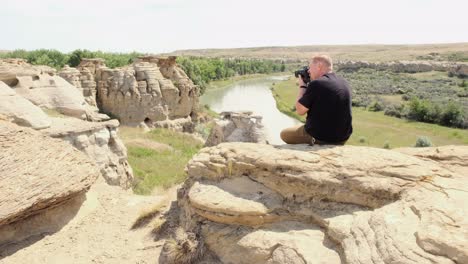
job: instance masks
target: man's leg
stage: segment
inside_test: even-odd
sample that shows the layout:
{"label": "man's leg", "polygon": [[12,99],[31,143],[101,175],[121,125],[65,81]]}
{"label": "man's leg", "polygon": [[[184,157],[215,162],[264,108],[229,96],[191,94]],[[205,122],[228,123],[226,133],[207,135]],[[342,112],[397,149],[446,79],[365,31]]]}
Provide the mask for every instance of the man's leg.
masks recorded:
{"label": "man's leg", "polygon": [[305,131],[304,126],[305,125],[298,125],[298,126],[287,128],[281,131],[281,132],[280,136],[283,141],[288,144],[312,144],[312,136],[311,136]]}

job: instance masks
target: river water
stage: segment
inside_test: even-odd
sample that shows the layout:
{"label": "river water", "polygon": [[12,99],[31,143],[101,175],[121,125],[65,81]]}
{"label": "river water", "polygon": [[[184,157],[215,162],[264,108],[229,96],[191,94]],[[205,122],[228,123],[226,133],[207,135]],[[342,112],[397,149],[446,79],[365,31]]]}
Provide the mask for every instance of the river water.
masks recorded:
{"label": "river water", "polygon": [[[266,136],[268,140],[271,144],[284,144],[279,135],[281,130],[287,127],[299,124],[301,122],[280,112],[276,107],[276,103],[270,89],[273,83],[286,79],[288,76],[273,76],[263,78],[238,81],[231,85],[219,89],[207,90],[200,100],[201,104],[207,104],[213,110],[219,113],[225,111],[252,111],[255,115],[259,115],[263,117],[262,122],[265,128]],[[291,108],[295,103],[291,102]],[[295,87],[290,88],[295,90]]]}

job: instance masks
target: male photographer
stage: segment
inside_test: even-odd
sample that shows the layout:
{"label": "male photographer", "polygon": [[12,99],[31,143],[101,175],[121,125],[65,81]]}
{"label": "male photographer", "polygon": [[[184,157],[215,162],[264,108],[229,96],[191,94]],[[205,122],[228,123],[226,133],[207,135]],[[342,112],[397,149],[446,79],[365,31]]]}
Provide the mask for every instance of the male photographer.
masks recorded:
{"label": "male photographer", "polygon": [[296,71],[296,77],[299,77],[299,91],[295,107],[298,114],[303,115],[307,113],[306,125],[302,125],[284,129],[281,133],[281,137],[283,141],[289,144],[325,144],[344,145],[352,133],[351,92],[349,85],[344,79],[336,75],[332,70],[333,67],[331,58],[326,55],[319,55],[312,58],[307,69]]}

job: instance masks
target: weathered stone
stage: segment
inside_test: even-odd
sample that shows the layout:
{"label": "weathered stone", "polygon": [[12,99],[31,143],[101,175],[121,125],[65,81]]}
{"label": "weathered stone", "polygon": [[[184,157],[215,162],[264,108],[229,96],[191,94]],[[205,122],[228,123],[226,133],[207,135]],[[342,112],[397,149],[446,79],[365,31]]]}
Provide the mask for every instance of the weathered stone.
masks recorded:
{"label": "weathered stone", "polygon": [[86,102],[82,94],[73,86],[59,76],[55,75],[55,70],[46,66],[33,66],[22,61],[0,60],[0,81],[3,81],[11,87],[17,93],[30,101],[37,106],[44,108],[54,109],[58,110],[62,114],[85,119],[88,113],[98,110],[90,107]]}
{"label": "weathered stone", "polygon": [[262,116],[255,116],[250,112],[223,112],[221,115],[221,119],[215,119],[213,127],[210,134],[207,139],[205,146],[214,146],[223,142],[244,142],[263,143],[267,143],[265,132],[262,122]]}
{"label": "weathered stone", "polygon": [[[127,67],[116,69],[111,69],[101,66],[96,69],[96,78],[99,104],[104,112],[111,113],[120,119],[123,124],[130,125],[137,125],[144,122],[148,127],[168,127],[178,130],[189,131],[193,130],[193,125],[190,118],[196,114],[198,99],[198,89],[187,76],[175,63],[175,59],[166,59],[155,57],[143,57],[133,64]],[[191,123],[185,125],[181,125],[181,123]]]}
{"label": "weathered stone", "polygon": [[86,191],[98,176],[98,171],[90,159],[82,153],[61,140],[53,139],[35,130],[18,126],[8,122],[0,121],[0,167],[2,172],[0,176],[0,225],[4,225],[27,217],[62,203]]}
{"label": "weathered stone", "polygon": [[77,88],[83,95],[87,103],[92,106],[96,106],[96,83],[94,79],[94,76],[87,67],[81,67],[81,71],[77,69],[69,67],[67,64],[59,73],[59,77],[60,76],[66,80],[71,84]]}
{"label": "weathered stone", "polygon": [[[468,220],[468,206],[464,201],[468,198],[467,175],[468,162],[462,160],[468,155],[468,148],[451,146],[417,153],[413,156],[389,150],[349,146],[276,146],[247,143],[224,143],[214,147],[202,149],[187,165],[188,179],[179,193],[182,225],[191,230],[199,230],[208,248],[216,253],[223,263],[466,263],[468,259]],[[455,170],[450,164],[458,164]]]}
{"label": "weathered stone", "polygon": [[51,121],[49,118],[41,109],[22,97],[16,94],[16,92],[9,87],[7,85],[0,81],[0,114],[3,114],[6,118],[19,125],[24,126],[31,127],[35,129],[41,129],[49,127],[51,125]]}
{"label": "weathered stone", "polygon": [[120,186],[126,190],[132,186],[133,178],[133,172],[127,160],[127,151],[125,146],[118,136],[117,131],[119,124],[118,120],[112,120],[104,122],[88,122],[77,119],[67,118],[52,118],[52,123],[51,127],[42,131],[48,135],[55,138],[60,138],[68,142],[75,147],[89,156],[100,169],[101,174],[108,184]]}

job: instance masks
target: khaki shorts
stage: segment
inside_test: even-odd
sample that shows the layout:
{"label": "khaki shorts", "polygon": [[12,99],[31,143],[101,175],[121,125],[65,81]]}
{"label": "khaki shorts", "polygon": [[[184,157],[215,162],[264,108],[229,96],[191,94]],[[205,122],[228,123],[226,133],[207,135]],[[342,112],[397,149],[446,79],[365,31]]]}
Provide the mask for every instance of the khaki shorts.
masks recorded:
{"label": "khaki shorts", "polygon": [[326,144],[339,145],[344,145],[347,141],[328,143],[330,142],[325,142],[317,140],[305,131],[304,125],[299,125],[293,127],[287,128],[281,131],[281,132],[280,136],[283,141],[288,144],[307,144],[312,145],[317,144],[322,145]]}

